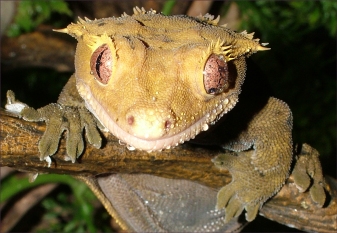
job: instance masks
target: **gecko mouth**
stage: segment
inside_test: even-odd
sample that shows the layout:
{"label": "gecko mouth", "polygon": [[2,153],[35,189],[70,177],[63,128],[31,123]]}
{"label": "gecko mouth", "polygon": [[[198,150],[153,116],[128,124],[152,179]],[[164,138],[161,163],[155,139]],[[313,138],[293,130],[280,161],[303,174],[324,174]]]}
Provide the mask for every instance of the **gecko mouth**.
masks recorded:
{"label": "gecko mouth", "polygon": [[192,139],[202,131],[206,131],[209,127],[209,124],[212,124],[234,107],[236,101],[231,101],[227,98],[221,99],[215,108],[210,111],[201,118],[187,128],[182,131],[172,135],[166,135],[162,137],[154,138],[141,138],[130,133],[121,128],[110,116],[104,108],[91,93],[90,88],[81,80],[77,79],[77,88],[79,93],[85,101],[87,107],[104,126],[115,136],[121,141],[121,144],[125,144],[129,150],[135,150],[133,149],[143,150],[148,152],[155,151],[159,151],[163,149],[169,149]]}

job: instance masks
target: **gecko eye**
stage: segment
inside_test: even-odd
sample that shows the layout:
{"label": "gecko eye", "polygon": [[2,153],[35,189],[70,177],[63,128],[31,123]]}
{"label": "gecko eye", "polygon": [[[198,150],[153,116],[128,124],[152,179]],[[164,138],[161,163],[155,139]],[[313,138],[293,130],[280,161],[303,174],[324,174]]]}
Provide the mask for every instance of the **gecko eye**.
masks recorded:
{"label": "gecko eye", "polygon": [[229,85],[228,79],[229,77],[227,64],[222,55],[211,54],[208,59],[205,65],[204,70],[204,78],[203,76],[204,87],[207,94],[217,95],[218,94],[222,93]]}
{"label": "gecko eye", "polygon": [[91,72],[98,81],[103,84],[107,84],[111,76],[112,72],[112,55],[108,45],[104,44],[103,44],[95,50],[91,57],[90,63],[91,71]]}

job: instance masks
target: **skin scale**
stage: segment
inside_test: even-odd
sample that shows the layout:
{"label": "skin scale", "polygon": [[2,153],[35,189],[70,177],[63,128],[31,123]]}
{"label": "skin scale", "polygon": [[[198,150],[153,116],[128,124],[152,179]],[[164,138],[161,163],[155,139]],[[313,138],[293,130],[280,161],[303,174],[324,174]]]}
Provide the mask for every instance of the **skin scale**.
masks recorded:
{"label": "skin scale", "polygon": [[[101,147],[101,139],[96,126],[110,132],[120,139],[122,143],[132,149],[144,150],[149,152],[172,148],[199,135],[193,142],[204,144],[212,143],[232,152],[216,157],[213,161],[217,167],[229,169],[233,176],[233,181],[218,192],[216,207],[226,213],[223,224],[240,215],[245,208],[247,221],[252,221],[265,201],[280,189],[288,176],[292,157],[292,115],[290,109],[284,102],[272,97],[268,98],[261,104],[254,108],[235,106],[241,97],[241,88],[247,72],[246,58],[258,51],[267,50],[257,39],[253,39],[253,34],[237,33],[225,27],[217,25],[218,20],[209,15],[194,18],[186,16],[166,16],[135,7],[132,17],[125,14],[118,18],[109,18],[96,20],[80,19],[78,23],[69,25],[66,29],[56,30],[74,36],[78,42],[75,58],[76,71],[61,93],[57,104],[51,104],[37,110],[33,109],[22,103],[13,101],[12,107],[17,104],[24,119],[34,121],[46,121],[47,129],[39,144],[42,159],[49,161],[49,156],[56,152],[60,136],[64,130],[68,130],[67,149],[69,159],[74,162],[84,149],[82,134],[84,127],[89,142],[97,147]],[[128,177],[115,177],[111,179],[84,180],[100,198],[111,213],[113,208],[101,188],[115,181],[115,185]],[[235,131],[232,124],[225,122],[231,118],[244,118],[250,115]],[[246,114],[229,115],[237,109],[246,110]],[[136,229],[129,226],[124,227],[130,229]]]}

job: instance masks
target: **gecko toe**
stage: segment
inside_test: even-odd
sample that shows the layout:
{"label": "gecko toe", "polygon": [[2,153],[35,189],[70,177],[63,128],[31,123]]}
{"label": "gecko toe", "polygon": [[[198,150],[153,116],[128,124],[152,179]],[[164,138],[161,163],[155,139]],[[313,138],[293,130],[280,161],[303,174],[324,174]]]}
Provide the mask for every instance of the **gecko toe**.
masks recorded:
{"label": "gecko toe", "polygon": [[232,197],[234,195],[235,191],[233,188],[231,188],[230,184],[221,188],[217,195],[217,209],[221,209],[225,208]]}
{"label": "gecko toe", "polygon": [[321,207],[324,205],[326,199],[326,195],[323,186],[317,183],[315,183],[310,189],[310,193],[312,200],[316,203]]}
{"label": "gecko toe", "polygon": [[258,213],[260,206],[260,204],[258,203],[256,204],[250,204],[245,207],[246,211],[246,220],[249,222],[253,221],[256,217]]}
{"label": "gecko toe", "polygon": [[238,199],[234,198],[233,198],[229,201],[228,205],[225,209],[226,216],[225,218],[225,222],[229,222],[232,218],[237,217],[241,214],[244,208],[243,202],[242,204]]}

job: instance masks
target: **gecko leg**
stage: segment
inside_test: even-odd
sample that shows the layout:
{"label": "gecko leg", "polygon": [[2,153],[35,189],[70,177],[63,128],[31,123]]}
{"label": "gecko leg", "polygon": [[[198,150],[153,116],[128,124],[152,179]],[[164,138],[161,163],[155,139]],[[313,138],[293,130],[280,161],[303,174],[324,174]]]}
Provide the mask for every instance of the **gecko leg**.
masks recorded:
{"label": "gecko leg", "polygon": [[220,155],[213,160],[215,166],[221,169],[228,169],[232,176],[232,182],[228,185],[224,186],[219,192],[217,198],[217,209],[225,208],[226,212],[226,221],[241,214],[244,209],[246,210],[246,220],[250,221],[254,220],[259,210],[266,201],[280,190],[289,175],[289,172],[292,159],[292,139],[291,135],[292,125],[292,115],[288,106],[283,102],[274,98],[269,98],[268,102],[261,111],[256,114],[249,123],[247,129],[240,134],[237,138],[229,142],[222,147],[233,152],[232,154],[229,153]]}

